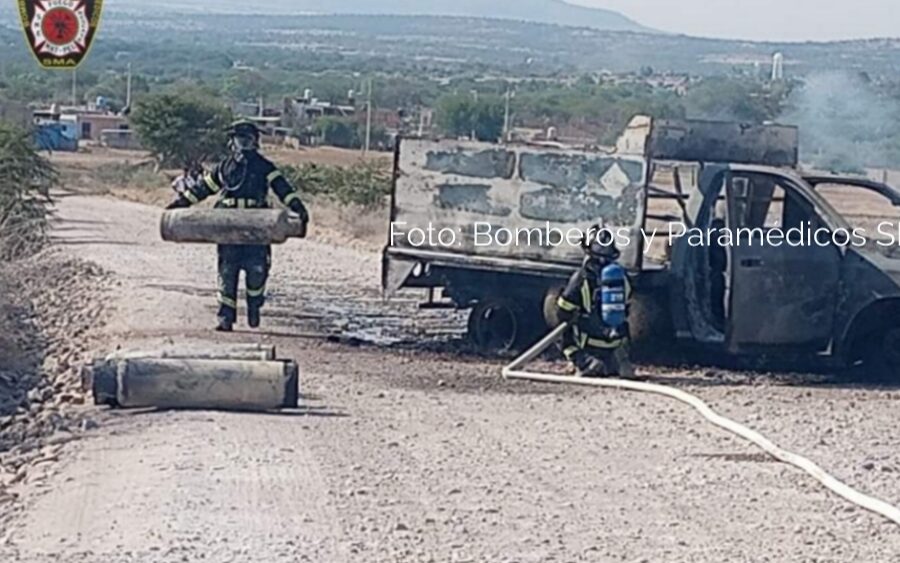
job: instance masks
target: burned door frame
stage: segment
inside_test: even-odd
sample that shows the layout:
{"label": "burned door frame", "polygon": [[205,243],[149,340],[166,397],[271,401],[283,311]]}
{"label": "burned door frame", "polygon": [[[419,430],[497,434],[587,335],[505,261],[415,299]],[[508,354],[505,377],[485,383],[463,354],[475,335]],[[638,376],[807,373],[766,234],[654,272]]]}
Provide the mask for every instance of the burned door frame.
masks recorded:
{"label": "burned door frame", "polygon": [[[847,250],[836,244],[794,246],[784,243],[780,245],[758,244],[736,244],[729,247],[729,268],[730,280],[725,340],[729,353],[745,353],[767,348],[789,348],[794,351],[825,351],[832,342],[838,301],[841,288],[842,262]],[[781,188],[784,192],[782,219],[788,216],[793,206],[806,216],[806,220],[817,223],[812,229],[823,227],[832,232],[839,228],[846,228],[815,192],[799,178],[764,170],[739,168],[728,171],[724,176],[728,207],[728,226],[734,235],[740,228],[757,228],[767,231],[766,218],[774,201],[775,190]],[[735,180],[745,178],[752,182],[754,178],[771,182],[771,192],[761,200],[750,200],[751,204],[765,204],[755,208],[739,210],[740,199],[753,198],[755,193],[739,194]],[[737,219],[749,213],[755,213],[747,225]],[[781,228],[794,228],[793,220],[789,226],[781,222]]]}
{"label": "burned door frame", "polygon": [[[691,246],[686,236],[673,241],[671,264],[673,277],[669,292],[673,324],[678,338],[718,347],[724,344],[725,332],[717,327],[712,320],[711,302],[709,298],[709,253],[707,248]],[[697,190],[692,192],[685,207],[685,227],[706,229],[710,223],[712,212],[724,190],[724,178],[729,169],[727,164],[703,163],[700,168]]]}

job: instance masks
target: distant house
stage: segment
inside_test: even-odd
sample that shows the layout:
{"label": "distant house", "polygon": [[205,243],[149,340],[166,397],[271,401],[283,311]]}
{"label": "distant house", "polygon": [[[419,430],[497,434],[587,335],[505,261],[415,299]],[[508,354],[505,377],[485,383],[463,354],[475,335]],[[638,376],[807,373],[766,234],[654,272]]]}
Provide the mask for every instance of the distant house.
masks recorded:
{"label": "distant house", "polygon": [[76,113],[80,131],[79,138],[85,140],[94,140],[99,141],[101,132],[105,130],[125,130],[129,129],[128,121],[126,116],[114,114],[86,113]]}
{"label": "distant house", "polygon": [[55,104],[49,108],[34,110],[32,114],[33,124],[38,125],[46,123],[60,123],[66,131],[67,136],[73,137],[78,140],[92,140],[99,141],[101,131],[115,129],[122,130],[129,129],[127,116],[84,107],[60,107]]}
{"label": "distant house", "polygon": [[73,137],[67,135],[62,124],[58,122],[46,122],[35,126],[33,130],[34,142],[36,146],[39,150],[54,151],[78,151],[78,141]]}
{"label": "distant house", "polygon": [[306,90],[302,97],[284,98],[283,125],[288,126],[294,126],[310,124],[322,117],[328,116],[341,117],[351,117],[357,113],[355,105],[349,104],[336,104],[315,98],[310,90]]}
{"label": "distant house", "polygon": [[100,144],[103,146],[116,149],[135,150],[139,150],[143,148],[138,137],[132,129],[107,129],[100,132]]}

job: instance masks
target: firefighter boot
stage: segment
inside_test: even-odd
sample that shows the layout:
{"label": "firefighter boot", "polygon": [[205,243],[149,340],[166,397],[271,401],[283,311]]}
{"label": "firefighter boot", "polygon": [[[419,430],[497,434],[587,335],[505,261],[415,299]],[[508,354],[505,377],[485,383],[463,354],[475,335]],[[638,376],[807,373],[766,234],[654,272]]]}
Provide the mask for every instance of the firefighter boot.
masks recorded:
{"label": "firefighter boot", "polygon": [[624,344],[608,354],[605,360],[609,368],[609,376],[618,377],[625,379],[633,379],[636,377],[634,367],[630,360],[630,356],[627,344]]}
{"label": "firefighter boot", "polygon": [[255,329],[260,327],[261,321],[261,311],[260,307],[256,306],[249,306],[247,312],[248,324],[251,328]]}
{"label": "firefighter boot", "polygon": [[218,324],[215,330],[218,332],[232,332],[233,328],[233,321],[225,316],[220,316]]}
{"label": "firefighter boot", "polygon": [[599,359],[583,351],[580,351],[573,355],[572,361],[575,367],[577,377],[590,378],[605,376],[605,367],[603,362]]}

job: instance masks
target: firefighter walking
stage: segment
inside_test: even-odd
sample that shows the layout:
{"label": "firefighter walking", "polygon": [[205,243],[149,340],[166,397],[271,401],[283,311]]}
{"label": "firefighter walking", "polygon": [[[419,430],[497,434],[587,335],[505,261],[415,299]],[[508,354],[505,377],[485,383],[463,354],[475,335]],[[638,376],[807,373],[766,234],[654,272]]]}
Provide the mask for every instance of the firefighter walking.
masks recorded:
{"label": "firefighter walking", "polygon": [[[198,182],[181,193],[166,209],[186,208],[212,196],[218,196],[215,207],[221,209],[261,209],[269,207],[268,198],[270,189],[287,208],[298,215],[305,223],[309,221],[308,213],[297,192],[272,162],[260,155],[260,131],[253,122],[243,120],[234,123],[228,130],[230,154]],[[218,245],[218,296],[219,306],[217,331],[231,332],[237,319],[238,303],[237,297],[240,272],[245,272],[248,326],[258,329],[261,321],[261,310],[265,302],[266,287],[271,265],[271,247],[267,245]]]}
{"label": "firefighter walking", "polygon": [[557,311],[560,320],[571,325],[563,340],[563,354],[574,366],[578,377],[633,377],[634,373],[628,355],[628,302],[631,290],[625,271],[617,262],[620,255],[611,232],[595,225],[586,233],[582,245],[586,255],[582,268],[573,275],[567,287],[557,301]]}

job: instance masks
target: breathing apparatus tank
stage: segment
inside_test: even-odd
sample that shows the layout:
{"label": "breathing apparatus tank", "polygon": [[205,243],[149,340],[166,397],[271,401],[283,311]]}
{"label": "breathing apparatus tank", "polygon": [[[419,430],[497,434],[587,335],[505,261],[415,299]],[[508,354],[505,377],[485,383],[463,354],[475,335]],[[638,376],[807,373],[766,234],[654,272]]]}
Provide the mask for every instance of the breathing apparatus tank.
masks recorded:
{"label": "breathing apparatus tank", "polygon": [[617,263],[613,263],[606,266],[602,271],[600,276],[599,307],[604,325],[612,329],[620,329],[624,327],[627,321],[627,277],[625,269]]}

